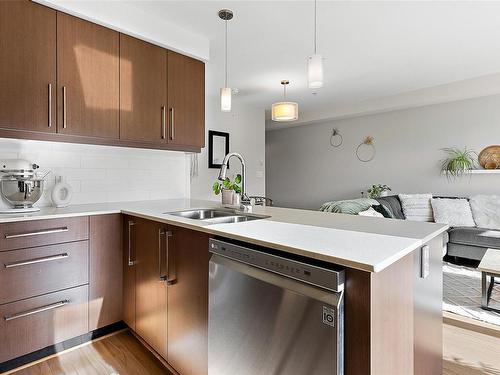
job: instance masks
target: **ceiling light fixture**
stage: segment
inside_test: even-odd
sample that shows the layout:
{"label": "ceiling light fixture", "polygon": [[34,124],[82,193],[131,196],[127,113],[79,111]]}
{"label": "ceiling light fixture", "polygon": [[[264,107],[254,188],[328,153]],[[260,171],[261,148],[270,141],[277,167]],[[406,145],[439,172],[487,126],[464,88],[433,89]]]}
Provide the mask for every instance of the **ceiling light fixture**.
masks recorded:
{"label": "ceiling light fixture", "polygon": [[218,12],[218,17],[225,22],[225,76],[224,87],[220,89],[220,106],[222,112],[231,112],[231,88],[228,87],[228,49],[227,34],[228,36],[227,22],[233,18],[233,12],[228,9],[223,9]]}
{"label": "ceiling light fixture", "polygon": [[275,103],[272,106],[272,121],[283,122],[294,121],[298,119],[298,104],[295,102],[290,102],[286,101],[287,98],[286,93],[286,89],[289,82],[288,80],[282,80],[281,83],[283,85],[284,95],[284,101]]}
{"label": "ceiling light fixture", "polygon": [[317,0],[314,0],[314,54],[308,57],[308,87],[314,89],[323,87],[323,65],[322,56],[317,53]]}

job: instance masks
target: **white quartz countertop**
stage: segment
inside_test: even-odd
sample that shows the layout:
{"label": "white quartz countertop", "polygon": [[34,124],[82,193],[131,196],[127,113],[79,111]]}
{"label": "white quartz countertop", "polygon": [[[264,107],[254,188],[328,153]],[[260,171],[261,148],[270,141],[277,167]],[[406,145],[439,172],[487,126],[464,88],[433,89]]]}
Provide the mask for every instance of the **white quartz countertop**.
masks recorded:
{"label": "white quartz countertop", "polygon": [[0,224],[10,222],[118,213],[122,213],[184,227],[212,234],[268,247],[279,250],[370,272],[379,272],[448,229],[447,225],[436,224],[328,213],[315,211],[269,207],[254,207],[252,213],[269,216],[269,218],[239,223],[223,224],[214,224],[199,220],[188,219],[167,214],[170,212],[195,208],[207,208],[222,207],[216,202],[184,199],[76,205],[65,208],[43,208],[38,212],[30,214],[18,214],[0,215]]}

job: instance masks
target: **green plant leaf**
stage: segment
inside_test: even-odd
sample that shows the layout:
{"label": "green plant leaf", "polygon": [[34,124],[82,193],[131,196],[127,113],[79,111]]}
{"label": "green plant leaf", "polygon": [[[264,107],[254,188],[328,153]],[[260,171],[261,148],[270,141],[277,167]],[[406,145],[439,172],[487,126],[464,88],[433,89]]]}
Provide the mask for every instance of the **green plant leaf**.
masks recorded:
{"label": "green plant leaf", "polygon": [[229,189],[231,189],[232,185],[232,184],[229,178],[226,178],[223,182],[223,184],[224,188]]}
{"label": "green plant leaf", "polygon": [[240,184],[242,179],[242,178],[241,174],[237,174],[235,178],[235,182],[236,184]]}

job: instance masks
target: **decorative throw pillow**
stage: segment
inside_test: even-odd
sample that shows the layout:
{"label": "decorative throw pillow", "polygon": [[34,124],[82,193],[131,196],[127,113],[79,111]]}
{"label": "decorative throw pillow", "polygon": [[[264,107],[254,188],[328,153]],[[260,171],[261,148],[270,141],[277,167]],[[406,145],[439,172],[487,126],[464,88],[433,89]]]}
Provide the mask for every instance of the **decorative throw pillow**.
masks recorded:
{"label": "decorative throw pillow", "polygon": [[379,211],[378,213],[373,207],[375,206],[371,206],[370,208],[364,211],[359,212],[358,216],[362,216],[375,217],[384,218],[383,213],[382,215]]}
{"label": "decorative throw pillow", "polygon": [[404,215],[406,220],[415,221],[429,222],[433,221],[433,215],[432,208],[431,204],[432,194],[399,194],[399,199],[400,199]]}
{"label": "decorative throw pillow", "polygon": [[472,210],[473,216],[477,226],[481,228],[492,229],[500,229],[500,195],[477,195],[470,198],[470,205]]}
{"label": "decorative throw pillow", "polygon": [[470,205],[467,199],[450,199],[442,198],[440,199],[432,199],[431,201],[434,217],[434,222],[442,224],[447,224],[453,227],[474,227],[475,225]]}
{"label": "decorative throw pillow", "polygon": [[358,199],[338,201],[326,202],[321,206],[320,211],[336,213],[340,213],[356,215],[360,212],[368,209],[373,205],[378,205],[379,203],[373,199],[367,198],[358,198]]}

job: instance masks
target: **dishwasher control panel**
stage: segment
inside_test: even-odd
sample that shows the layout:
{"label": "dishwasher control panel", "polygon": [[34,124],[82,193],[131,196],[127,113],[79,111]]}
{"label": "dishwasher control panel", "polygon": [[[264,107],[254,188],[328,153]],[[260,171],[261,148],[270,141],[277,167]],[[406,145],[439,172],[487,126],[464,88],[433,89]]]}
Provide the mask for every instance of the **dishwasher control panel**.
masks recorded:
{"label": "dishwasher control panel", "polygon": [[343,290],[344,284],[344,272],[327,269],[290,259],[260,251],[237,245],[216,239],[210,239],[209,246],[210,252],[260,268],[314,285],[331,290],[339,292]]}

